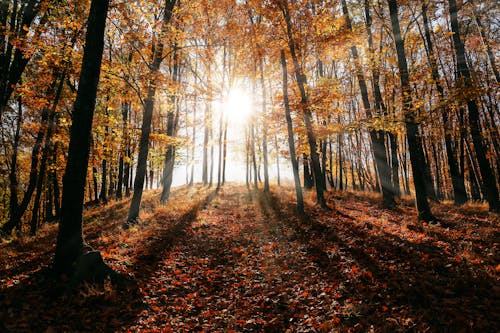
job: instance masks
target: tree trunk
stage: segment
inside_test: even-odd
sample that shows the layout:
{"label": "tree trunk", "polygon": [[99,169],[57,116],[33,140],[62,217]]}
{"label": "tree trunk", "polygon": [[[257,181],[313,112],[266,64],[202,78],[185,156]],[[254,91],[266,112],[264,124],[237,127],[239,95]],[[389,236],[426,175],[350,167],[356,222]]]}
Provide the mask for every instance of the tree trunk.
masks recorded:
{"label": "tree trunk", "polygon": [[263,128],[262,137],[263,135],[262,142],[263,148],[262,152],[263,156],[264,180],[264,192],[267,193],[270,191],[269,184],[269,178],[268,155],[268,126],[266,116],[266,89],[264,81],[264,62],[261,55],[260,62],[260,77],[262,93],[262,111],[263,125],[262,123]]}
{"label": "tree trunk", "polygon": [[[488,202],[490,211],[495,212],[500,212],[500,205],[499,194],[494,175],[489,163],[487,156],[487,147],[485,146],[480,124],[478,105],[476,98],[471,95],[467,99],[469,126],[475,151],[479,166],[479,170],[481,174],[483,191]],[[473,89],[472,77],[466,60],[465,47],[461,39],[458,18],[458,8],[455,0],[449,0],[449,9],[451,21],[451,26],[453,34],[453,43],[456,56],[458,75],[458,79],[467,92]]]}
{"label": "tree trunk", "polygon": [[285,112],[287,124],[288,140],[289,147],[294,179],[296,195],[297,203],[297,212],[300,214],[304,214],[304,207],[303,196],[300,181],[298,169],[298,163],[295,150],[294,135],[293,130],[293,126],[290,109],[288,94],[288,73],[286,59],[284,50],[281,50],[281,60],[283,75],[283,93]]}
{"label": "tree trunk", "polygon": [[70,273],[75,262],[83,252],[84,246],[82,231],[82,218],[86,177],[88,164],[91,135],[92,123],[104,45],[104,35],[106,18],[109,4],[109,0],[92,0],[87,26],[86,39],[77,95],[73,107],[67,165],[63,180],[62,211],[55,253],[54,268],[57,273]]}
{"label": "tree trunk", "polygon": [[[139,153],[134,185],[134,190],[130,208],[128,214],[127,223],[135,223],[139,217],[139,213],[144,186],[149,148],[149,139],[154,108],[156,89],[156,84],[153,80],[149,82],[148,93],[144,106],[143,121],[141,131],[141,137],[139,147]],[[172,16],[176,0],[166,0],[164,10],[161,34],[156,44],[155,51],[153,58],[153,63],[151,67],[151,76],[155,77],[159,70],[163,57],[163,47],[164,49],[163,38],[167,31],[167,26]]]}
{"label": "tree trunk", "polygon": [[398,14],[398,7],[397,0],[388,0],[392,27],[397,54],[399,73],[401,84],[402,93],[403,111],[405,118],[405,125],[408,142],[416,195],[416,202],[419,219],[426,221],[433,221],[435,219],[431,212],[427,199],[427,195],[424,176],[421,170],[425,170],[423,149],[419,131],[419,126],[415,119],[415,115],[412,98],[406,55],[404,47],[404,41],[401,33]]}
{"label": "tree trunk", "polygon": [[279,149],[279,148],[277,135],[274,136],[275,146],[276,159],[277,177],[277,183],[279,187],[281,185],[280,168]]}
{"label": "tree trunk", "polygon": [[208,152],[209,134],[208,115],[209,111],[209,107],[208,102],[205,108],[204,119],[204,135],[203,152],[202,173],[202,180],[204,185],[208,185]]}
{"label": "tree trunk", "polygon": [[[383,206],[389,208],[395,206],[394,191],[391,180],[390,169],[386,153],[385,138],[386,133],[381,130],[370,129],[369,133],[370,135],[371,146],[374,153],[375,159],[379,173],[382,192],[382,198]],[[355,63],[356,71],[356,75],[362,99],[363,106],[368,119],[373,118],[369,99],[367,86],[362,69],[359,63],[359,59],[357,47],[353,45],[351,48],[351,52]],[[346,21],[347,29],[352,30],[351,21],[349,15],[346,1],[342,0],[342,6]],[[367,18],[367,26],[371,28],[371,20],[369,15]]]}
{"label": "tree trunk", "polygon": [[317,202],[321,207],[325,208],[327,207],[323,189],[326,187],[320,182],[322,181],[321,174],[321,169],[318,151],[317,150],[317,142],[315,133],[314,133],[312,121],[313,121],[311,112],[308,106],[307,94],[305,89],[306,81],[306,77],[301,68],[296,51],[296,43],[292,28],[292,23],[287,1],[280,4],[286,25],[288,40],[288,44],[294,65],[296,79],[301,98],[301,104],[310,151],[313,172],[315,177],[315,185],[317,198]]}

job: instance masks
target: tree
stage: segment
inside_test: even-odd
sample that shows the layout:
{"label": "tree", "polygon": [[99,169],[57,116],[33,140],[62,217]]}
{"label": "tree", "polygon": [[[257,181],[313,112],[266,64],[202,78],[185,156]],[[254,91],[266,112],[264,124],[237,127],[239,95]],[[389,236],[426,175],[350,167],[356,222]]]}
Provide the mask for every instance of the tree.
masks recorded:
{"label": "tree", "polygon": [[[395,206],[395,191],[391,179],[391,174],[386,152],[385,138],[387,135],[386,131],[380,130],[370,129],[370,137],[373,153],[379,174],[382,191],[382,198],[383,206],[389,208]],[[368,88],[359,61],[358,50],[356,46],[352,46],[351,51],[355,64],[356,74],[365,112],[368,118],[372,118],[372,112],[368,94]],[[345,16],[347,28],[352,31],[351,19],[349,15],[346,1],[342,0],[342,8]],[[381,106],[379,101],[377,107]]]}
{"label": "tree", "polygon": [[500,205],[499,194],[494,174],[487,157],[487,149],[484,144],[484,140],[481,129],[479,113],[478,103],[472,92],[473,88],[473,84],[471,74],[467,62],[465,52],[465,47],[462,41],[459,27],[458,16],[458,8],[455,0],[449,0],[449,11],[451,20],[451,26],[453,34],[453,43],[456,56],[457,78],[464,91],[468,112],[469,125],[471,136],[479,166],[479,170],[482,178],[483,191],[488,202],[490,211],[495,212],[500,212]]}
{"label": "tree", "polygon": [[400,27],[398,13],[398,4],[397,0],[388,0],[392,28],[397,57],[400,81],[401,81],[401,89],[403,108],[403,112],[405,119],[406,134],[409,148],[411,163],[416,195],[416,202],[419,219],[430,222],[436,220],[432,214],[427,199],[427,195],[424,175],[422,170],[425,170],[425,163],[423,150],[419,130],[419,126],[417,122],[413,103],[407,62],[404,42]]}
{"label": "tree", "polygon": [[323,177],[321,177],[321,169],[317,145],[316,136],[313,129],[313,120],[311,112],[308,106],[308,100],[305,85],[306,87],[307,79],[300,65],[296,50],[296,43],[292,26],[292,21],[287,0],[279,1],[278,3],[284,19],[286,26],[287,41],[294,66],[295,75],[297,84],[300,94],[300,99],[305,126],[309,145],[313,172],[317,198],[317,202],[321,207],[325,208],[327,207],[323,191],[325,187],[322,183]]}
{"label": "tree", "polygon": [[91,136],[91,130],[101,66],[104,44],[104,36],[109,0],[92,0],[88,19],[85,46],[78,88],[77,96],[73,106],[72,121],[68,154],[68,160],[63,180],[62,207],[62,212],[57,240],[54,263],[54,270],[60,274],[73,273],[73,266],[86,250],[82,232],[82,218],[86,178]]}
{"label": "tree", "polygon": [[157,86],[156,77],[160,69],[160,66],[164,58],[163,51],[164,47],[164,43],[163,39],[167,32],[167,28],[173,14],[173,10],[177,0],[165,0],[164,12],[161,27],[161,32],[154,48],[153,57],[150,73],[150,79],[148,85],[147,97],[144,103],[144,109],[139,148],[139,153],[134,184],[134,190],[132,199],[128,214],[127,223],[135,223],[139,217],[139,213],[144,186],[149,148],[149,143],[155,100],[156,88]]}
{"label": "tree", "polygon": [[298,168],[298,162],[295,149],[293,126],[291,115],[289,102],[288,95],[288,74],[286,58],[285,51],[281,49],[281,60],[283,75],[283,94],[285,113],[287,124],[288,141],[294,179],[297,203],[297,212],[303,215],[304,211],[304,204]]}

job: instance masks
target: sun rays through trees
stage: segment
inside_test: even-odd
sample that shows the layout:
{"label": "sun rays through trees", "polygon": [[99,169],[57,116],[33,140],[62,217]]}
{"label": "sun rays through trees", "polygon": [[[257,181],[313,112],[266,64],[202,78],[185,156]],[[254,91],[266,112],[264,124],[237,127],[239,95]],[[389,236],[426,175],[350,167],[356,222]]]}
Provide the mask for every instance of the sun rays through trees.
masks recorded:
{"label": "sun rays through trees", "polygon": [[[338,241],[320,233],[344,232],[351,227],[328,225],[332,220],[350,221],[342,207],[348,199],[377,198],[371,209],[412,220],[410,233],[429,233],[429,224],[441,229],[450,224],[442,210],[450,203],[460,220],[470,207],[480,207],[474,214],[489,214],[486,219],[497,220],[500,209],[500,115],[498,105],[498,10],[493,1],[372,0],[245,0],[159,0],[149,1],[5,0],[0,3],[0,238],[10,243],[30,236],[36,239],[55,222],[59,226],[53,268],[68,290],[83,282],[110,279],[121,288],[134,285],[107,262],[110,257],[86,241],[84,212],[120,205],[120,232],[131,233],[147,224],[153,212],[189,202],[196,195],[181,197],[176,189],[206,191],[207,197],[178,218],[184,222],[171,227],[182,233],[199,221],[197,214],[209,207],[217,214],[234,214],[212,204],[228,188],[239,189],[225,198],[276,220],[272,227],[294,229],[295,240],[314,252],[315,245],[298,235],[303,232]],[[284,198],[294,208],[290,218],[304,222],[280,227],[273,205]],[[382,242],[358,230],[358,240],[366,237],[373,246]],[[333,328],[339,319],[346,325],[346,316],[328,321],[323,332]],[[290,322],[273,326],[277,329],[296,327]],[[274,309],[285,306],[279,302],[269,306]],[[354,224],[364,215],[354,214]],[[129,267],[120,272],[133,274]],[[498,271],[497,263],[487,262]]]}

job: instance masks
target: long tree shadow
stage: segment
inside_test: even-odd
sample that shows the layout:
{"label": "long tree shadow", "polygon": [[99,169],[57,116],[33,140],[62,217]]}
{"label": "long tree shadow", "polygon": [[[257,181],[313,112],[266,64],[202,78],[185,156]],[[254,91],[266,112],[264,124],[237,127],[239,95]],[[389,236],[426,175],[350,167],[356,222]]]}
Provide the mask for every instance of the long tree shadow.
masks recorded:
{"label": "long tree shadow", "polygon": [[[61,284],[54,284],[54,277],[50,268],[46,263],[51,262],[51,251],[45,251],[34,258],[30,258],[28,262],[8,271],[10,279],[6,280],[8,286],[1,286],[0,293],[0,332],[44,332],[48,331],[65,332],[110,332],[126,330],[144,308],[143,296],[138,287],[131,287],[125,290],[116,289],[107,283],[103,286],[85,285],[78,289],[78,294],[71,293],[67,294],[62,293]],[[187,235],[190,224],[195,220],[199,210],[204,209],[216,195],[212,192],[194,204],[181,216],[177,217],[174,221],[172,216],[158,216],[167,218],[168,227],[145,244],[133,268],[134,273],[139,283],[147,280],[157,262],[162,259],[158,249],[162,248],[166,251],[176,242],[180,241]],[[110,230],[116,226],[112,222],[112,226],[102,225]],[[53,232],[46,236],[48,242],[53,236]],[[91,242],[96,236],[89,235]],[[35,267],[38,261],[39,267]],[[117,205],[123,208],[122,204]],[[33,268],[30,272],[29,267]]]}
{"label": "long tree shadow", "polygon": [[[440,248],[429,242],[414,243],[388,232],[378,236],[369,229],[355,224],[353,219],[348,219],[338,216],[325,222],[311,214],[307,218],[299,219],[291,213],[290,207],[283,207],[278,197],[272,194],[258,199],[259,206],[265,214],[272,215],[279,221],[295,231],[290,241],[299,241],[303,244],[311,257],[328,279],[342,281],[348,295],[371,305],[362,309],[356,318],[343,318],[362,324],[368,329],[370,324],[378,321],[381,328],[395,330],[404,325],[401,320],[389,321],[383,320],[393,311],[405,314],[414,321],[405,325],[417,330],[428,327],[433,331],[457,332],[462,331],[498,331],[499,316],[496,311],[500,306],[495,279],[479,268],[475,269],[463,262],[455,262]],[[361,266],[356,270],[365,274],[341,271],[345,266],[346,259],[352,265]],[[374,310],[376,304],[385,306],[387,313],[379,313]],[[337,248],[338,252],[333,254],[328,252],[328,248]]]}
{"label": "long tree shadow", "polygon": [[149,237],[143,248],[137,250],[141,254],[137,256],[132,270],[138,281],[144,281],[148,279],[151,273],[155,269],[158,262],[163,259],[163,254],[168,251],[177,244],[187,239],[189,236],[191,224],[196,221],[199,211],[204,210],[217,195],[215,190],[209,193],[202,199],[196,202],[185,212],[179,216],[173,216],[169,214],[159,213],[153,217],[167,226],[159,230],[160,232]]}

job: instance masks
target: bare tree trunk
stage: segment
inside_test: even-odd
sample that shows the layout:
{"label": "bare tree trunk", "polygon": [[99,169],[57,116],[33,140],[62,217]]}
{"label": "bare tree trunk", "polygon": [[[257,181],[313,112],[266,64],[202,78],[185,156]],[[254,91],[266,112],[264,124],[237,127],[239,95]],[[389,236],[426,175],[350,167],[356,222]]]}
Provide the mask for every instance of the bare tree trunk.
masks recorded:
{"label": "bare tree trunk", "polygon": [[268,148],[268,128],[266,116],[266,98],[267,98],[265,82],[264,77],[264,62],[261,56],[260,59],[260,77],[262,93],[262,114],[263,122],[262,127],[263,125],[262,137],[263,135],[262,142],[263,147],[262,150],[263,157],[264,179],[264,192],[268,193],[270,189],[269,186]]}
{"label": "bare tree trunk", "polygon": [[312,119],[312,115],[308,105],[307,96],[305,88],[306,82],[306,77],[301,68],[296,51],[296,44],[294,35],[292,29],[292,23],[287,1],[284,1],[280,6],[285,20],[288,39],[288,44],[294,65],[296,79],[301,98],[302,113],[304,118],[310,151],[313,172],[315,176],[316,187],[317,202],[321,207],[325,208],[327,207],[323,190],[325,186],[321,182],[321,169],[318,151],[317,150],[317,143],[316,136],[313,129]]}
{"label": "bare tree trunk", "polygon": [[284,50],[281,50],[281,60],[283,75],[283,94],[288,135],[288,141],[293,172],[296,193],[297,203],[297,212],[300,214],[304,214],[304,206],[303,197],[298,169],[298,163],[295,150],[293,127],[288,96],[288,75],[287,64]]}
{"label": "bare tree trunk", "polygon": [[[489,163],[487,156],[487,147],[485,147],[480,124],[478,104],[475,97],[469,96],[467,101],[469,124],[470,129],[475,152],[478,162],[482,180],[482,186],[484,189],[485,197],[488,202],[490,211],[495,212],[500,212],[500,205],[499,194],[494,175]],[[449,0],[449,9],[451,21],[451,26],[453,34],[453,43],[457,61],[458,78],[464,89],[469,90],[474,88],[470,71],[466,60],[465,51],[465,47],[461,39],[457,14],[458,10],[457,5],[455,0]]]}
{"label": "bare tree trunk", "polygon": [[279,187],[281,185],[280,168],[279,149],[279,148],[277,135],[274,136],[275,146],[276,159],[277,177],[277,183]]}
{"label": "bare tree trunk", "polygon": [[[148,88],[148,93],[144,105],[143,121],[141,131],[141,137],[139,147],[139,153],[134,185],[134,191],[133,196],[128,214],[127,223],[135,223],[139,217],[139,212],[141,203],[145,177],[146,175],[147,161],[149,149],[149,139],[154,108],[156,89],[156,82],[150,80]],[[162,26],[162,31],[156,44],[151,70],[152,78],[159,71],[161,63],[163,60],[163,47],[164,49],[163,39],[167,30],[167,26],[171,19],[176,0],[166,0]]]}
{"label": "bare tree trunk", "polygon": [[105,0],[92,0],[87,27],[86,39],[78,90],[72,113],[72,124],[70,132],[70,139],[66,169],[63,180],[62,212],[56,246],[54,264],[55,271],[60,274],[72,272],[74,263],[84,251],[84,242],[82,232],[82,222],[83,206],[91,136],[92,123],[104,45],[104,37],[105,25],[109,1]]}
{"label": "bare tree trunk", "polygon": [[[381,130],[370,129],[371,146],[374,153],[376,163],[379,174],[382,191],[382,198],[383,206],[389,208],[395,206],[394,194],[394,190],[391,178],[390,169],[386,153],[385,138],[386,133]],[[351,52],[355,62],[357,79],[362,99],[363,106],[367,117],[372,119],[372,114],[366,82],[358,58],[358,51],[356,46],[351,46]],[[342,0],[342,7],[346,20],[346,24],[349,30],[352,30],[351,21],[349,15],[346,1]],[[371,20],[369,15],[367,18],[367,26],[371,28]],[[367,9],[366,13],[370,13]],[[376,111],[380,111],[379,107]],[[370,44],[370,50],[372,47]]]}
{"label": "bare tree trunk", "polygon": [[416,201],[419,218],[425,221],[432,221],[436,219],[432,214],[427,199],[427,194],[425,186],[425,181],[422,171],[425,167],[424,155],[419,130],[419,126],[415,119],[415,115],[412,98],[406,55],[404,47],[404,41],[401,33],[398,14],[398,5],[397,0],[388,0],[392,27],[397,55],[400,80],[401,80],[403,108],[405,119],[406,132],[408,141],[411,162],[416,194]]}
{"label": "bare tree trunk", "polygon": [[209,115],[208,117],[209,109],[209,105],[207,104],[205,108],[204,119],[204,135],[203,152],[202,173],[202,180],[204,185],[208,185],[208,154],[209,132],[209,127],[208,123]]}

